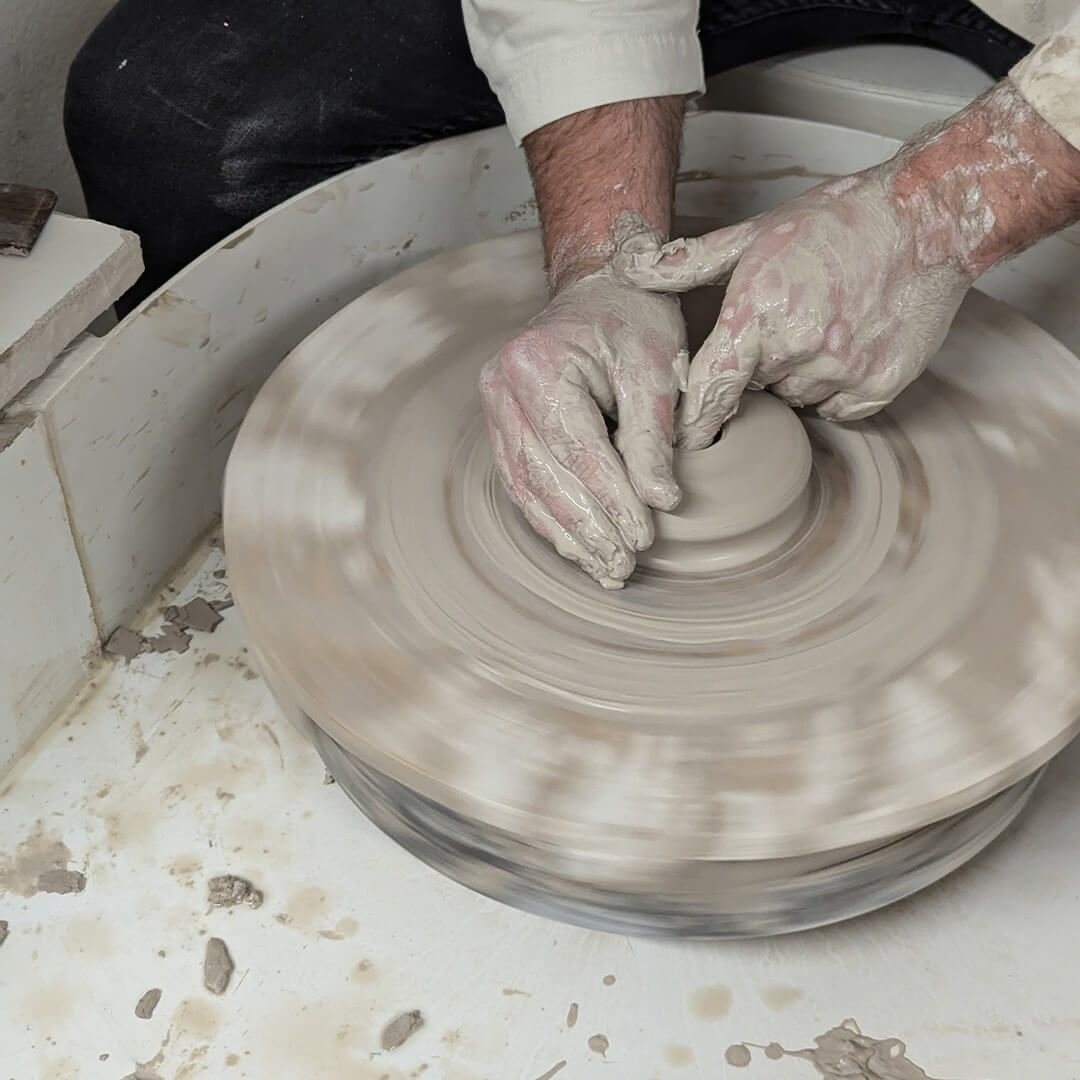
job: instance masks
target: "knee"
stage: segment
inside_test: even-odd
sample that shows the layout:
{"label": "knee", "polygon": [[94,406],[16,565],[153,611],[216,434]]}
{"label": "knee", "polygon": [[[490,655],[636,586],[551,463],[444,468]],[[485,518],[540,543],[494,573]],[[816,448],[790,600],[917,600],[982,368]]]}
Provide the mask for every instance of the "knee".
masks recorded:
{"label": "knee", "polygon": [[122,0],[95,29],[76,55],[69,69],[64,98],[64,126],[69,146],[77,164],[94,147],[105,148],[114,144],[117,135],[126,129],[130,130],[129,115],[138,98],[132,91],[130,74],[124,74],[131,61],[125,52],[128,34],[122,9],[131,5]]}

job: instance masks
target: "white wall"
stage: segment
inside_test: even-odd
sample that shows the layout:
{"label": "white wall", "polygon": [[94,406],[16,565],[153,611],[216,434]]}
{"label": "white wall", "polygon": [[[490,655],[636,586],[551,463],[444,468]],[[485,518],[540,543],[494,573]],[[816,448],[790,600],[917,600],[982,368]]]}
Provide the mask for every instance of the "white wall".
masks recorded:
{"label": "white wall", "polygon": [[59,208],[70,213],[85,214],[85,206],[63,135],[62,118],[63,91],[68,67],[76,51],[115,0],[0,0],[0,181],[17,182],[52,188],[59,194]]}

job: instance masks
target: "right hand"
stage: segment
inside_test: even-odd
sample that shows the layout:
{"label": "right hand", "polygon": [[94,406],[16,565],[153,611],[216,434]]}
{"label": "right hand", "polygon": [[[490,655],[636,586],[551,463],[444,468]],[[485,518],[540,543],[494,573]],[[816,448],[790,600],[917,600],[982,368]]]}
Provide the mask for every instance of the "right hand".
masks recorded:
{"label": "right hand", "polygon": [[[672,472],[672,433],[675,398],[685,384],[688,359],[685,325],[675,297],[645,293],[615,277],[606,267],[566,285],[540,313],[484,367],[479,385],[497,469],[507,491],[537,533],[607,589],[620,588],[634,568],[636,551],[647,549],[654,537],[650,508],[673,510],[681,497]],[[618,420],[613,447],[603,416]]]}

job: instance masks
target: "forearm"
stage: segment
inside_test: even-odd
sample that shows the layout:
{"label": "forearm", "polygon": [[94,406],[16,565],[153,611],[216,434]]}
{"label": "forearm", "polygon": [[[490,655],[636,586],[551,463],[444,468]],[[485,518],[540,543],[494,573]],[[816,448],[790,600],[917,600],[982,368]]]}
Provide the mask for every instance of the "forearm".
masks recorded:
{"label": "forearm", "polygon": [[677,166],[685,100],[682,95],[613,103],[568,116],[531,133],[523,142],[532,175],[543,232],[545,259],[552,292],[606,264],[615,249],[614,225],[621,215],[632,214],[666,240],[670,230],[674,183]]}
{"label": "forearm", "polygon": [[1074,222],[1080,217],[1080,153],[1034,110],[1012,84],[1005,80],[975,101],[936,132],[913,141],[900,154],[892,189],[900,204],[917,215],[927,226],[923,246],[928,262],[945,255],[958,259],[963,269],[977,277],[1001,259]]}

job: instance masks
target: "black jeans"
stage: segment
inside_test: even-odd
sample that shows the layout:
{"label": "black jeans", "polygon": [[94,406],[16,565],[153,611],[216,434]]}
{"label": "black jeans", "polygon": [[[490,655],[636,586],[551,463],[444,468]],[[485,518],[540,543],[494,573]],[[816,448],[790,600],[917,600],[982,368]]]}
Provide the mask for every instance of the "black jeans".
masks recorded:
{"label": "black jeans", "polygon": [[[147,271],[119,306],[123,313],[213,243],[288,196],[345,169],[422,143],[499,124],[502,111],[469,52],[458,0],[119,0],[84,45],[70,69],[65,106],[65,128],[91,216],[140,234]],[[699,30],[708,74],[784,52],[888,36],[934,45],[968,58],[994,76],[1002,76],[1029,46],[963,0],[702,0]]]}

